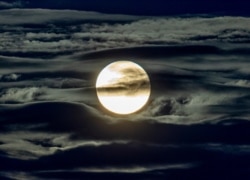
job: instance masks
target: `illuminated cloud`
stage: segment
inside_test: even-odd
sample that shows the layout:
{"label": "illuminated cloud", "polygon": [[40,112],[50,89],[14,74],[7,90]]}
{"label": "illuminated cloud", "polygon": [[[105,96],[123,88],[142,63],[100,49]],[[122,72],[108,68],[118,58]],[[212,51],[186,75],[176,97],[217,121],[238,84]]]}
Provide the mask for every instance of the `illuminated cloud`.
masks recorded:
{"label": "illuminated cloud", "polygon": [[[214,43],[217,44],[225,43],[229,44],[232,43],[240,47],[247,47],[245,43],[249,42],[250,36],[250,29],[247,25],[250,21],[248,17],[232,17],[228,16],[214,17],[170,17],[166,18],[162,17],[156,18],[122,15],[112,15],[90,12],[67,10],[61,10],[31,9],[27,10],[23,9],[12,9],[10,10],[4,10],[0,12],[0,24],[4,25],[0,28],[4,31],[0,33],[1,39],[0,54],[30,57],[31,55],[36,58],[41,56],[49,58],[54,56],[72,54],[76,52],[87,52],[106,49],[132,47],[137,46],[166,45],[199,44],[205,43],[210,44]],[[14,27],[20,31],[13,31],[13,27]],[[90,23],[90,21],[95,21],[95,24]],[[28,28],[26,24],[30,24]],[[38,28],[42,25],[42,29]]]}
{"label": "illuminated cloud", "polygon": [[22,103],[29,102],[33,101],[38,98],[39,95],[43,94],[43,90],[39,88],[35,87],[32,87],[28,88],[13,88],[7,89],[4,93],[3,91],[0,97],[0,102],[3,103]]}
{"label": "illuminated cloud", "polygon": [[9,81],[14,81],[18,80],[21,76],[20,74],[11,73],[13,74],[2,75],[0,76],[0,80]]}
{"label": "illuminated cloud", "polygon": [[[1,134],[0,140],[3,144],[0,147],[0,151],[4,151],[8,152],[8,156],[14,158],[30,160],[31,159],[37,159],[46,156],[55,154],[58,151],[66,151],[74,149],[81,147],[94,147],[105,146],[110,145],[115,143],[122,144],[126,144],[126,141],[109,141],[99,140],[101,141],[95,140],[75,140],[71,139],[69,134],[54,134],[50,133],[50,134],[44,132],[40,132],[35,133],[27,130],[28,131],[18,131],[12,132],[5,134]],[[39,124],[35,125],[31,125],[30,128],[39,127],[45,126],[45,124]]]}

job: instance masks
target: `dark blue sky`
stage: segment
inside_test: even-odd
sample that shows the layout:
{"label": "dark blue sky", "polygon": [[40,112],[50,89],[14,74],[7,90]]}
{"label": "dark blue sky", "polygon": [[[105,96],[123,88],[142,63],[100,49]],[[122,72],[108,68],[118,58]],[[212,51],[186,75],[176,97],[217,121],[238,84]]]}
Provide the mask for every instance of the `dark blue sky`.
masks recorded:
{"label": "dark blue sky", "polygon": [[140,0],[86,0],[82,1],[78,0],[59,0],[55,1],[47,0],[40,1],[34,0],[27,0],[24,7],[31,8],[38,8],[61,9],[73,9],[80,10],[95,11],[109,13],[133,14],[140,15],[169,15],[192,14],[208,14],[231,15],[237,15],[250,16],[250,11],[249,13],[250,2],[246,0],[231,1],[221,0],[207,0],[203,1],[199,0]]}

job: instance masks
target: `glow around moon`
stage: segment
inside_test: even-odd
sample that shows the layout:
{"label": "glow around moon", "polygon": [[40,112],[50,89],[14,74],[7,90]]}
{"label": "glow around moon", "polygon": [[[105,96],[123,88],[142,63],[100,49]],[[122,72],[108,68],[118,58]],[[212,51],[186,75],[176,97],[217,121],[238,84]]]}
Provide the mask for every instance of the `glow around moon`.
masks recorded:
{"label": "glow around moon", "polygon": [[150,82],[149,78],[147,74],[143,68],[137,64],[130,61],[117,61],[110,64],[103,69],[98,76],[96,83],[97,96],[101,104],[108,110],[114,113],[124,115],[133,113],[138,111],[145,106],[149,99],[151,91]]}

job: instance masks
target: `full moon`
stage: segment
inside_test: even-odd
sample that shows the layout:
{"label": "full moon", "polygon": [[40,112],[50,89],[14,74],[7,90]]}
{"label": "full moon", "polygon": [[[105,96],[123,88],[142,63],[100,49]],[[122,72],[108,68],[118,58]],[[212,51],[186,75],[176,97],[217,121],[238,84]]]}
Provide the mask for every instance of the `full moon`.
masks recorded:
{"label": "full moon", "polygon": [[96,85],[96,89],[98,98],[103,107],[112,112],[116,114],[126,115],[134,113],[138,111],[144,107],[148,101],[150,96],[151,91],[151,87],[149,78],[147,74],[143,68],[137,64],[133,62],[129,61],[116,61],[106,66],[99,74],[97,78]]}

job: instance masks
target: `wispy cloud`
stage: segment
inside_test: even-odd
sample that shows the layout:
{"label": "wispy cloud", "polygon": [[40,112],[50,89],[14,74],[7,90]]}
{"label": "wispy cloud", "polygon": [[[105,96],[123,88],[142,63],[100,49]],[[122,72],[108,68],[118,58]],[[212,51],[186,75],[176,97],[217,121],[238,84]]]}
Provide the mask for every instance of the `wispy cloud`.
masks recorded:
{"label": "wispy cloud", "polygon": [[[2,10],[0,13],[1,17],[0,18],[0,24],[13,25],[17,25],[29,23],[32,24],[42,24],[47,23],[49,22],[54,24],[54,23],[58,24],[63,23],[70,24],[74,22],[75,25],[76,21],[78,23],[89,21],[96,21],[100,23],[104,21],[113,22],[118,22],[116,21],[124,22],[138,19],[142,19],[139,17],[127,15],[113,15],[105,14],[94,12],[79,11],[71,10],[60,10],[38,9],[12,9],[10,10]],[[9,21],[5,18],[11,19],[11,21]]]}
{"label": "wispy cloud", "polygon": [[0,76],[0,82],[1,80],[8,81],[14,81],[19,80],[17,79],[21,77],[21,75],[19,74],[11,73],[13,74],[1,75]]}
{"label": "wispy cloud", "polygon": [[[0,140],[3,144],[0,145],[0,150],[8,152],[8,156],[20,159],[35,159],[40,158],[44,156],[52,155],[58,151],[65,151],[82,147],[94,147],[105,146],[110,145],[115,143],[120,144],[126,144],[128,141],[116,140],[112,141],[96,140],[90,140],[92,139],[84,140],[80,140],[82,139],[76,140],[70,138],[70,134],[50,134],[41,132],[23,131],[17,131],[1,134]],[[43,127],[43,124],[39,125]]]}
{"label": "wispy cloud", "polygon": [[[141,173],[145,173],[155,171],[167,170],[174,169],[186,169],[191,168],[195,166],[193,163],[184,163],[182,164],[178,164],[160,165],[144,166],[140,166],[122,167],[105,167],[101,168],[97,167],[87,168],[82,168],[71,170],[68,171],[72,172],[79,172],[98,173],[125,173],[132,174]],[[55,172],[57,171],[43,171],[46,172]],[[61,171],[62,172],[65,170],[59,170],[57,172]]]}
{"label": "wispy cloud", "polygon": [[[5,10],[0,12],[0,22],[4,31],[0,34],[1,38],[0,53],[5,54],[11,54],[24,55],[28,56],[35,53],[43,53],[48,56],[48,54],[57,55],[68,53],[69,54],[76,52],[85,52],[106,49],[152,45],[179,45],[183,44],[224,43],[233,43],[239,46],[244,46],[241,44],[249,42],[250,36],[250,29],[247,25],[250,21],[247,17],[190,17],[170,17],[166,18],[162,17],[156,18],[119,15],[111,15],[92,12],[86,12],[67,10],[62,11],[41,9],[35,10],[31,9],[27,10],[23,9],[14,9],[10,10]],[[19,31],[13,32],[9,25],[15,26]],[[31,24],[29,28],[22,24]],[[43,27],[42,30],[36,27],[40,28],[39,24]],[[94,24],[89,21],[95,21]]]}
{"label": "wispy cloud", "polygon": [[245,79],[239,79],[241,80],[236,80],[230,81],[225,83],[225,85],[234,86],[245,87],[249,87],[250,89],[250,81]]}
{"label": "wispy cloud", "polygon": [[19,1],[11,2],[12,3],[4,1],[0,1],[0,8],[19,8],[24,6],[24,2],[20,0]]}
{"label": "wispy cloud", "polygon": [[19,103],[30,102],[37,98],[38,98],[39,95],[43,94],[43,90],[39,88],[35,87],[31,87],[29,88],[11,88],[4,91],[0,96],[0,102],[3,103]]}

